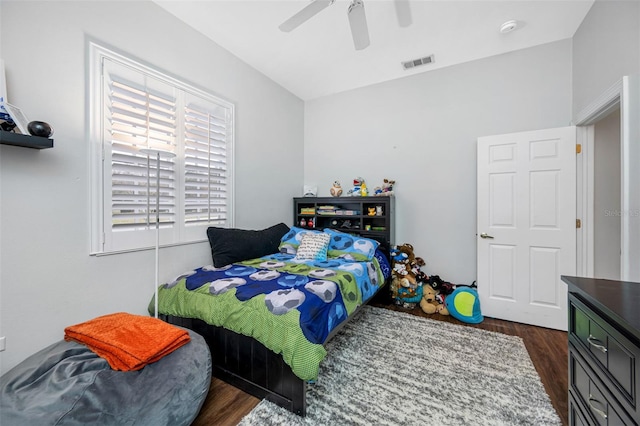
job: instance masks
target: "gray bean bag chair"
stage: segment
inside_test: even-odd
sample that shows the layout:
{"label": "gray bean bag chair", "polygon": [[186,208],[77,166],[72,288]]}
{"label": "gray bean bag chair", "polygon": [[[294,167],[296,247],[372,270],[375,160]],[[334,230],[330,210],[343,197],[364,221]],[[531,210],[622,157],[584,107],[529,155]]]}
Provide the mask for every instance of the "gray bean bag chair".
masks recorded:
{"label": "gray bean bag chair", "polygon": [[85,346],[74,342],[61,341],[50,346],[33,355],[0,377],[0,426],[71,425],[188,425],[196,418],[210,387],[212,368],[210,352],[202,336],[189,330],[191,341],[168,355],[138,371],[126,372],[112,370],[106,360],[97,356]]}

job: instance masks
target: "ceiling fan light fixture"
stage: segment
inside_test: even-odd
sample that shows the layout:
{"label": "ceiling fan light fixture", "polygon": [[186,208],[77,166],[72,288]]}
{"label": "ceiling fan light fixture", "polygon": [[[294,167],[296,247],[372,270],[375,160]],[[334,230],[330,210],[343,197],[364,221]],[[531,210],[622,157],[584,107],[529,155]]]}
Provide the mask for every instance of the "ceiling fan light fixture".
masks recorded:
{"label": "ceiling fan light fixture", "polygon": [[513,31],[517,29],[519,23],[515,20],[511,20],[504,22],[500,27],[500,33],[505,34]]}
{"label": "ceiling fan light fixture", "polygon": [[348,17],[350,25],[355,48],[356,50],[360,50],[364,49],[370,45],[370,41],[363,0],[353,0],[348,9]]}

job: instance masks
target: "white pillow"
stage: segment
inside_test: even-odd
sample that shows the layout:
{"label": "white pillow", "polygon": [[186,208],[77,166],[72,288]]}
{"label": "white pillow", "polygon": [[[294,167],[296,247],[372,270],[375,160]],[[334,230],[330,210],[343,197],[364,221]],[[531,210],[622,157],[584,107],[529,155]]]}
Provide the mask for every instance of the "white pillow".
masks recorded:
{"label": "white pillow", "polygon": [[306,233],[303,237],[297,250],[295,259],[300,260],[316,260],[323,261],[327,260],[327,253],[330,239],[330,235],[323,233]]}

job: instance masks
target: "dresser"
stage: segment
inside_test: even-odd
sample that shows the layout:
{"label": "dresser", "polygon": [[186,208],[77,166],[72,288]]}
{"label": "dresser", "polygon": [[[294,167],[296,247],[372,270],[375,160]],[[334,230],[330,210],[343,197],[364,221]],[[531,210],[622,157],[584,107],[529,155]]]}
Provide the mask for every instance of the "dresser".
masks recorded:
{"label": "dresser", "polygon": [[566,276],[562,276],[562,280],[568,284],[569,322],[568,340],[569,348],[569,425],[640,425],[640,411],[637,387],[640,383],[640,283]]}

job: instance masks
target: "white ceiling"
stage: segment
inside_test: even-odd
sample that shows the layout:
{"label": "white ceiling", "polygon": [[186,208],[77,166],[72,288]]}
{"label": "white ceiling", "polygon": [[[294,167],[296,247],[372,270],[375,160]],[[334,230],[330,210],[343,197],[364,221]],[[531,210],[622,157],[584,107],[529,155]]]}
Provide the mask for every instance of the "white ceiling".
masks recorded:
{"label": "white ceiling", "polygon": [[[393,0],[364,0],[371,43],[365,50],[354,50],[347,14],[350,0],[338,0],[290,33],[279,31],[279,25],[308,4],[308,0],[273,1],[269,0],[155,0],[159,5],[302,99],[306,100],[490,56],[572,37],[592,5],[594,0],[507,0],[497,1],[475,0],[468,1],[454,0],[443,1],[409,0],[412,24],[407,27],[399,27]],[[404,71],[400,62],[431,55],[435,56],[435,63]],[[500,26],[507,20],[517,20],[518,30],[505,34],[499,32]]]}

